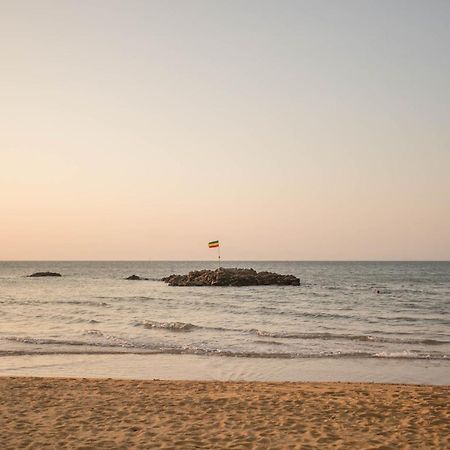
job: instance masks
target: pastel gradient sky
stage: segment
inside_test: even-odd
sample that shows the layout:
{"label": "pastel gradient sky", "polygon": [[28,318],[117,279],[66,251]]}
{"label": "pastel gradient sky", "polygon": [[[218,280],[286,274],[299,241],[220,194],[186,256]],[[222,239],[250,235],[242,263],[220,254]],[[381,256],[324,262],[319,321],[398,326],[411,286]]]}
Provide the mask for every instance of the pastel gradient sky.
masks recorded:
{"label": "pastel gradient sky", "polygon": [[450,259],[450,2],[437,0],[322,1],[208,0],[119,1],[115,0],[0,0],[0,259],[213,259],[216,253],[206,247],[209,240],[221,239],[223,259],[342,260]]}

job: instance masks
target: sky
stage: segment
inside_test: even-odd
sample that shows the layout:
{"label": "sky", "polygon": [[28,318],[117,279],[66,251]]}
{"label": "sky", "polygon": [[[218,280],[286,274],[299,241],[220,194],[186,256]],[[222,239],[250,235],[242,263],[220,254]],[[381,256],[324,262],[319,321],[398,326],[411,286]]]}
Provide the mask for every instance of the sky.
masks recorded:
{"label": "sky", "polygon": [[0,260],[203,260],[216,258],[215,250],[207,248],[208,241],[220,239],[223,260],[450,260],[450,3],[446,0],[313,1],[265,0],[82,0],[0,0]]}

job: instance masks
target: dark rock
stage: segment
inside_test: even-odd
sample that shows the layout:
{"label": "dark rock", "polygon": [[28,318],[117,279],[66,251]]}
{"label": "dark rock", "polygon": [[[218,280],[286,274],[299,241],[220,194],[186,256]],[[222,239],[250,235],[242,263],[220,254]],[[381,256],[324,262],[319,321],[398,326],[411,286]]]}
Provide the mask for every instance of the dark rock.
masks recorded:
{"label": "dark rock", "polygon": [[128,277],[127,276],[126,280],[148,280],[148,278],[141,277],[136,275],[132,275]]}
{"label": "dark rock", "polygon": [[63,276],[59,273],[53,272],[38,272],[30,275],[27,277],[59,277]]}
{"label": "dark rock", "polygon": [[253,269],[229,268],[221,268],[214,270],[208,270],[192,271],[185,275],[178,275],[174,274],[161,279],[171,286],[246,286],[269,285],[291,285],[296,286],[300,285],[300,279],[292,275],[283,275],[275,273],[263,271],[258,273]]}

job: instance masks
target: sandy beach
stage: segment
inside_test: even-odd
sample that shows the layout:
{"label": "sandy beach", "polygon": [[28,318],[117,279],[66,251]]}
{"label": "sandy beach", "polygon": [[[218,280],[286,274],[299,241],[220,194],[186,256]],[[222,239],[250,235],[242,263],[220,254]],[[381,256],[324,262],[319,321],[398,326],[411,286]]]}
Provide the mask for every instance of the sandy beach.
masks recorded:
{"label": "sandy beach", "polygon": [[450,387],[359,383],[302,383],[161,381],[12,377],[1,377],[0,382],[0,444],[2,449],[34,448],[77,449],[184,448],[281,448],[345,448],[374,449],[403,448],[444,449],[450,447]]}

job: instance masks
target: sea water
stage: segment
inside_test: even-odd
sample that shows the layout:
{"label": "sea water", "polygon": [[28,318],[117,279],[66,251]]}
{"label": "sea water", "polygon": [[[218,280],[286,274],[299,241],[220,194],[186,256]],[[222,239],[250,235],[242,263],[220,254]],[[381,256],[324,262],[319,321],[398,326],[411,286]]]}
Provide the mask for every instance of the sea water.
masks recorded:
{"label": "sea water", "polygon": [[[299,276],[301,286],[215,287],[171,287],[159,280],[164,276],[217,266],[216,262],[0,262],[0,374],[34,374],[37,367],[49,367],[45,374],[62,374],[90,375],[87,365],[104,361],[100,375],[124,377],[129,366],[142,378],[139,368],[153,366],[158,354],[159,367],[166,361],[177,361],[177,378],[184,378],[179,366],[197,365],[194,377],[208,379],[218,364],[230,377],[244,367],[259,368],[257,379],[302,379],[301,368],[321,367],[328,379],[354,380],[350,367],[366,368],[364,381],[371,372],[396,373],[396,381],[409,381],[411,369],[437,375],[431,381],[447,384],[450,377],[450,262],[224,262],[224,267],[248,267]],[[39,271],[61,272],[61,278],[28,278],[29,274]],[[61,364],[81,361],[72,372],[61,372]],[[131,274],[147,277],[149,281],[129,281],[124,279]],[[388,375],[380,380],[391,380]]]}

